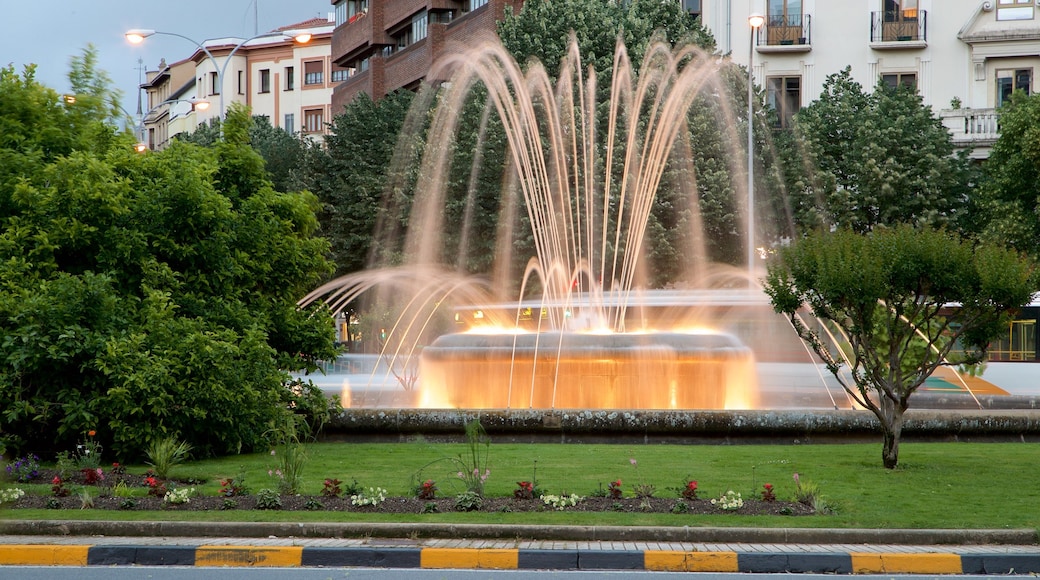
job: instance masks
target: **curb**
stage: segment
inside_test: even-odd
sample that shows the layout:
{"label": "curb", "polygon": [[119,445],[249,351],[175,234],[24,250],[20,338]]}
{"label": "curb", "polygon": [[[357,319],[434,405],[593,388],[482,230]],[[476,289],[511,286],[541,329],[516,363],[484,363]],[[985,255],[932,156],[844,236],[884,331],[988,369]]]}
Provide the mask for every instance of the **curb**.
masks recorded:
{"label": "curb", "polygon": [[273,537],[319,538],[405,538],[530,539],[534,540],[696,542],[703,543],[927,545],[1038,545],[1040,541],[1037,529],[866,529],[788,528],[621,526],[564,526],[424,523],[374,523],[212,522],[151,521],[131,522],[73,520],[0,520],[0,535],[27,536],[53,536],[200,537],[264,538]]}
{"label": "curb", "polygon": [[659,551],[542,550],[479,548],[353,548],[242,546],[151,546],[20,545],[0,547],[0,565],[43,566],[168,566],[245,567],[360,567],[449,569],[626,570],[732,573],[930,574],[1019,574],[1040,573],[1040,554],[1003,554],[963,555],[939,552],[919,553],[772,553]]}

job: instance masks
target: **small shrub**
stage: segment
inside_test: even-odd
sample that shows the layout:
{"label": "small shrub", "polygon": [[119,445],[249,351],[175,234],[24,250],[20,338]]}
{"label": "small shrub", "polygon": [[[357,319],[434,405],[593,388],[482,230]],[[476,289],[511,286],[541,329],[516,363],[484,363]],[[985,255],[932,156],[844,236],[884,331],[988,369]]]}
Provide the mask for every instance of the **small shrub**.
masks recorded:
{"label": "small shrub", "polygon": [[347,496],[358,495],[364,491],[362,486],[358,483],[356,479],[352,479],[352,482],[349,484],[344,484],[343,490],[343,494]]}
{"label": "small shrub", "polygon": [[639,483],[633,487],[633,490],[635,497],[642,499],[652,498],[656,490],[655,486],[651,484]]}
{"label": "small shrub", "polygon": [[164,481],[152,475],[144,477],[144,484],[148,491],[148,495],[151,496],[162,498],[166,495],[167,489]]}
{"label": "small shrub", "polygon": [[739,509],[743,506],[743,501],[740,493],[734,492],[730,489],[719,498],[711,500],[711,504],[719,507],[724,510],[731,511]]}
{"label": "small shrub", "polygon": [[81,469],[86,485],[97,485],[105,479],[103,469],[99,467],[94,468],[87,468]]}
{"label": "small shrub", "polygon": [[20,483],[27,483],[38,477],[39,473],[39,457],[33,454],[29,454],[14,461],[6,466],[6,472],[9,479]]}
{"label": "small shrub", "polygon": [[698,500],[697,494],[698,484],[697,480],[689,480],[684,483],[679,492],[681,497],[685,500]]}
{"label": "small shrub", "polygon": [[797,501],[806,505],[814,507],[819,501],[819,496],[820,492],[819,487],[816,483],[806,480],[801,479],[798,473],[794,473],[793,478],[796,485],[795,496]]}
{"label": "small shrub", "polygon": [[83,486],[79,493],[79,497],[81,504],[81,509],[90,509],[94,508],[94,497],[92,492],[89,487]]}
{"label": "small shrub", "polygon": [[314,498],[309,498],[304,505],[304,509],[311,511],[317,511],[325,509],[324,504],[318,500]]}
{"label": "small shrub", "polygon": [[119,481],[113,488],[112,494],[116,497],[128,498],[133,496],[133,491],[128,485],[125,481]]}
{"label": "small shrub", "polygon": [[236,497],[246,495],[248,495],[248,489],[243,482],[241,477],[236,480],[235,478],[221,479],[221,487],[218,493],[223,497]]}
{"label": "small shrub", "polygon": [[625,508],[624,509],[624,505],[620,502],[616,501],[611,504],[611,510],[615,512],[623,512]]}
{"label": "small shrub", "polygon": [[100,467],[101,458],[103,447],[94,438],[96,433],[93,429],[87,432],[87,439],[82,443],[78,445],[75,460],[76,468],[80,470],[89,469],[96,469]]}
{"label": "small shrub", "polygon": [[455,510],[465,512],[480,510],[483,505],[483,497],[478,493],[474,491],[466,491],[457,495],[455,499]]}
{"label": "small shrub", "polygon": [[677,500],[670,510],[671,513],[675,514],[679,514],[688,513],[690,509],[689,505],[683,500]]}
{"label": "small shrub", "polygon": [[17,501],[17,500],[25,495],[24,491],[18,488],[10,488],[8,489],[0,490],[0,504],[4,503]]}
{"label": "small shrub", "polygon": [[168,491],[163,497],[163,503],[170,505],[180,505],[189,503],[191,497],[195,496],[195,488],[191,487],[186,488],[179,488]]}
{"label": "small shrub", "polygon": [[344,493],[340,485],[342,482],[338,479],[332,479],[328,478],[324,480],[323,487],[320,494],[324,497],[335,498],[339,497]]}
{"label": "small shrub", "polygon": [[425,514],[430,514],[439,512],[436,502],[426,502],[422,508],[420,513]]}
{"label": "small shrub", "polygon": [[534,496],[534,486],[531,482],[525,481],[517,482],[517,489],[514,490],[514,498],[520,500],[531,500]]}
{"label": "small shrub", "polygon": [[574,494],[568,495],[542,495],[540,498],[544,504],[555,510],[562,511],[567,507],[571,507],[575,506],[585,498]]}
{"label": "small shrub", "polygon": [[379,487],[374,488],[370,487],[367,492],[360,493],[351,496],[351,505],[362,507],[365,506],[378,506],[386,500],[387,496],[387,490]]}
{"label": "small shrub", "polygon": [[49,498],[46,504],[46,509],[62,509],[62,504],[58,499],[54,498]]}
{"label": "small shrub", "polygon": [[280,495],[274,489],[265,488],[258,491],[256,495],[256,509],[267,510],[277,510],[282,508],[282,504]]}
{"label": "small shrub", "polygon": [[221,510],[233,510],[238,508],[238,503],[235,499],[225,498],[222,503],[220,507]]}
{"label": "small shrub", "polygon": [[127,510],[131,510],[137,507],[137,502],[134,498],[130,497],[126,497],[122,499],[119,505],[120,509]]}
{"label": "small shrub", "polygon": [[191,446],[187,442],[179,441],[173,437],[165,437],[151,442],[146,450],[147,464],[152,467],[157,477],[161,479],[167,479],[172,469],[186,460],[191,450]]}
{"label": "small shrub", "polygon": [[63,478],[59,475],[56,475],[52,480],[52,486],[51,490],[54,497],[65,497],[70,494],[70,490],[65,487]]}
{"label": "small shrub", "polygon": [[435,481],[431,479],[428,479],[417,486],[416,495],[418,499],[426,500],[430,500],[434,499],[438,490]]}
{"label": "small shrub", "polygon": [[609,483],[608,488],[608,496],[613,499],[618,499],[622,498],[623,494],[622,485],[622,481],[619,479]]}
{"label": "small shrub", "polygon": [[776,497],[773,488],[772,484],[766,482],[763,486],[763,490],[761,493],[763,501],[768,502],[776,502]]}
{"label": "small shrub", "polygon": [[117,462],[113,462],[110,471],[114,475],[123,475],[127,472],[124,466]]}
{"label": "small shrub", "polygon": [[56,459],[56,467],[59,477],[64,480],[68,480],[74,472],[78,470],[74,456],[67,451],[62,451],[57,454]]}

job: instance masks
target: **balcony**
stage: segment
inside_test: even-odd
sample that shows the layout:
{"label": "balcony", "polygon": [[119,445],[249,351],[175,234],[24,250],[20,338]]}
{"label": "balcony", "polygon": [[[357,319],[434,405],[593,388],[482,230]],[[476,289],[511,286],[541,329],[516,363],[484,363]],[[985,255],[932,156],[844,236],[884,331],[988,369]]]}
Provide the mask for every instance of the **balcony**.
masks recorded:
{"label": "balcony", "polygon": [[768,16],[766,23],[757,32],[756,43],[758,52],[809,52],[811,48],[811,16],[806,14]]}
{"label": "balcony", "polygon": [[939,114],[943,124],[950,132],[954,146],[958,148],[972,148],[971,159],[988,159],[990,149],[1000,134],[999,116],[996,109],[989,108],[979,109],[966,109],[941,110]]}
{"label": "balcony", "polygon": [[889,50],[922,49],[927,47],[927,11],[921,10],[911,11],[879,11],[871,13],[871,27],[870,38],[871,48],[878,50]]}

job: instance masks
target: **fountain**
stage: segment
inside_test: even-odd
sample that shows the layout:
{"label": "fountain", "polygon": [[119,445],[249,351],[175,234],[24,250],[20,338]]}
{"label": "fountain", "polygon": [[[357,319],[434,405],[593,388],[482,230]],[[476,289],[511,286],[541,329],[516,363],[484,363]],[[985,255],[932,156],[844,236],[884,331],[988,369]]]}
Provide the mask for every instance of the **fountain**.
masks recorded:
{"label": "fountain", "polygon": [[[764,294],[744,272],[709,262],[700,225],[698,189],[687,120],[694,106],[713,109],[724,138],[722,161],[735,178],[744,174],[744,155],[717,58],[692,47],[673,49],[664,44],[651,44],[636,76],[623,45],[617,47],[608,99],[599,104],[596,73],[582,74],[577,46],[573,40],[555,86],[537,62],[523,70],[500,44],[490,41],[439,61],[429,77],[448,80],[419,98],[412,112],[421,117],[435,103],[405,241],[396,247],[393,231],[383,242],[407,258],[404,264],[379,266],[332,281],[300,300],[303,306],[322,299],[335,313],[357,299],[385,305],[394,316],[367,385],[350,384],[344,406],[464,409],[555,410],[561,409],[704,410],[776,408],[777,396],[764,403],[757,380],[764,368],[782,379],[791,360],[813,370],[795,381],[810,380],[825,409],[849,408],[848,398],[831,396],[825,378],[785,319],[773,313]],[[444,224],[453,139],[461,114],[477,87],[487,96],[482,127],[495,114],[508,143],[492,269],[484,276],[466,275],[464,265],[476,207],[470,190],[463,223]],[[666,190],[692,210],[686,270],[682,289],[649,290],[646,273],[647,227],[659,192]],[[459,264],[444,263],[445,231],[458,233]],[[535,255],[524,265],[514,246],[522,226]],[[784,392],[785,405],[816,407]],[[737,178],[731,188],[737,200],[747,197]],[[669,170],[692,176],[676,180]]]}
{"label": "fountain", "polygon": [[[718,60],[694,47],[673,50],[666,44],[651,44],[636,77],[623,44],[617,47],[604,123],[598,116],[596,73],[583,76],[576,42],[572,42],[555,87],[540,64],[531,64],[525,73],[499,43],[489,42],[443,59],[431,73],[431,78],[446,78],[439,91],[421,174],[403,252],[409,263],[393,268],[378,268],[332,281],[305,298],[304,304],[323,298],[334,310],[376,288],[394,288],[399,316],[391,328],[382,356],[390,368],[417,377],[415,405],[427,408],[535,408],[718,409],[756,406],[755,355],[736,336],[707,327],[704,305],[661,301],[663,294],[645,289],[646,227],[668,167],[690,170],[687,119],[695,100],[712,101],[722,126],[736,127],[732,112],[726,108]],[[450,143],[466,101],[478,86],[487,94],[487,114],[497,114],[508,142],[508,159],[500,221],[507,230],[496,245],[496,265],[490,281],[461,275],[440,260]],[[524,212],[535,252],[519,281],[519,298],[508,298],[517,289],[506,273],[514,261],[512,242],[519,211]],[[689,275],[703,281],[710,269],[703,248],[692,247]],[[679,190],[698,219],[696,181],[666,185]],[[437,311],[453,313],[459,328],[436,338]],[[738,159],[744,154],[733,144],[729,158]],[[698,231],[691,237],[702,246]]]}

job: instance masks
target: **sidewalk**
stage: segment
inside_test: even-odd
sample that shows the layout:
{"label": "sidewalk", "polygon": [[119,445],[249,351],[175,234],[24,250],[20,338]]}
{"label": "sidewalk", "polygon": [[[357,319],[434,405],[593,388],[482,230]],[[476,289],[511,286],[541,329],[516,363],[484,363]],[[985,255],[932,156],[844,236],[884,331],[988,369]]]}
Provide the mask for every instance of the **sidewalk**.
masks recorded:
{"label": "sidewalk", "polygon": [[578,570],[649,570],[723,572],[990,574],[1040,574],[1040,552],[1035,530],[879,530],[716,528],[639,528],[567,526],[495,526],[435,524],[341,524],[32,521],[0,520],[0,565],[139,565],[304,567],[359,567]]}

